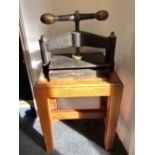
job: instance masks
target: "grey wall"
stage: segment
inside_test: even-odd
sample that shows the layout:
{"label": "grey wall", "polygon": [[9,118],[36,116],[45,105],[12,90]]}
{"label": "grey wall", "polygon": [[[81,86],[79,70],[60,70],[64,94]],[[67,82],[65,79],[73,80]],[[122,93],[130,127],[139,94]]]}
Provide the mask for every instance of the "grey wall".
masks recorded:
{"label": "grey wall", "polygon": [[[59,1],[53,0],[20,0],[21,13],[23,21],[23,27],[25,32],[25,36],[27,44],[27,48],[26,52],[30,55],[31,68],[33,83],[34,84],[38,76],[40,68],[40,60],[38,38],[39,40],[41,33],[49,36],[68,31],[73,30],[74,26],[72,22],[56,23],[51,26],[47,26],[40,23],[39,19],[41,14],[47,12],[51,12],[55,14],[65,14],[75,12],[73,11],[78,10],[81,12],[96,12],[96,10],[104,9],[108,11],[110,15],[108,19],[103,22],[89,21],[82,22],[81,26],[83,30],[98,34],[104,35],[108,35],[113,30],[116,34],[117,38],[116,53],[115,57],[116,63],[116,70],[124,85],[124,89],[123,96],[117,129],[118,134],[123,143],[130,155],[134,154],[134,0],[126,1],[128,0],[119,0],[115,1],[111,0],[73,0],[63,0]],[[81,106],[77,108],[83,108],[89,104],[90,108],[98,107],[99,98],[95,98],[91,99],[88,98],[84,101],[79,98],[77,99],[71,99],[71,101],[60,99],[59,102],[61,102],[59,106],[62,108],[67,108],[72,105],[74,109],[75,108],[80,105]],[[74,106],[70,103],[74,102]]]}

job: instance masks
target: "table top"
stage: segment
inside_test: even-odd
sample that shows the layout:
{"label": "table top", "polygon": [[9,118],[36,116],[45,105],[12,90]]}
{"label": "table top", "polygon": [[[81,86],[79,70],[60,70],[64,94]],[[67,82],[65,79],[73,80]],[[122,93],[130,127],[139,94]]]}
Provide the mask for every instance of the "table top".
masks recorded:
{"label": "table top", "polygon": [[50,71],[50,79],[49,81],[45,78],[43,74],[40,75],[39,79],[36,84],[36,85],[52,87],[57,87],[62,86],[66,87],[67,85],[78,86],[95,86],[112,85],[123,85],[121,81],[115,72],[109,72],[109,73],[104,71],[98,70],[97,71],[89,69],[82,69],[78,70],[56,70]]}

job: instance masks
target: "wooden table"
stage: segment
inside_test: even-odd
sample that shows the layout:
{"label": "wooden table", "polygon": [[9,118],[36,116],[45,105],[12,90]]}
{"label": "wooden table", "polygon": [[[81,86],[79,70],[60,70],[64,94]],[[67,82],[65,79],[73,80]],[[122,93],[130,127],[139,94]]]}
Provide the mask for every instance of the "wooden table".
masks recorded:
{"label": "wooden table", "polygon": [[[105,123],[104,140],[104,147],[107,151],[112,148],[115,135],[115,131],[117,123],[117,119],[118,117],[123,89],[123,85],[118,77],[115,72],[111,72],[109,76],[105,78],[99,77],[79,77],[51,78],[49,82],[41,75],[36,85],[35,83],[34,90],[35,96],[42,130],[44,138],[47,151],[50,152],[54,150],[54,146],[52,129],[52,125],[56,120],[73,119],[86,119],[90,118],[97,119],[103,119]],[[71,109],[67,110],[61,110],[57,109],[57,104],[56,99],[60,97],[88,97],[91,96],[99,96],[103,98],[103,101],[99,109],[91,109],[75,110]],[[106,96],[107,98],[107,104],[103,102]]]}

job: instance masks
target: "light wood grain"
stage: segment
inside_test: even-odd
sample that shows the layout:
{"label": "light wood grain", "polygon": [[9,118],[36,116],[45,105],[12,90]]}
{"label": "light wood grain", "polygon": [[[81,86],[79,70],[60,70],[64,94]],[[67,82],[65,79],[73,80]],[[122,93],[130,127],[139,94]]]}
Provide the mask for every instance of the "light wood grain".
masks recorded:
{"label": "light wood grain", "polygon": [[[70,119],[81,119],[92,118],[96,119],[99,118],[103,118],[105,122],[104,144],[106,151],[112,148],[115,135],[115,131],[117,122],[121,100],[121,98],[123,87],[122,83],[115,72],[113,72],[106,78],[69,78],[51,79],[48,82],[42,75],[34,87],[35,98],[36,96],[37,105],[39,113],[41,125],[44,136],[47,151],[50,152],[54,150],[52,131],[51,125],[57,120]],[[101,100],[100,109],[96,110],[57,110],[56,98],[61,97],[80,97],[83,96],[101,96]],[[108,103],[106,103],[105,96],[108,97]]]}
{"label": "light wood grain", "polygon": [[56,110],[58,107],[57,103],[56,98],[48,98],[48,100],[50,107],[51,110]]}
{"label": "light wood grain", "polygon": [[107,109],[106,118],[105,127],[104,144],[106,150],[110,150],[112,148],[115,135],[115,133],[117,122],[119,112],[120,108],[121,99],[123,90],[123,86],[121,83],[119,86],[115,86],[111,87],[111,95],[112,96],[108,97]]}
{"label": "light wood grain", "polygon": [[71,110],[51,110],[51,116],[53,120],[62,120],[77,119],[103,119],[103,115],[105,111],[105,109],[99,110],[99,109],[83,110],[85,109],[81,110],[73,110],[69,109]]}
{"label": "light wood grain", "polygon": [[51,90],[51,88],[47,88],[47,94],[50,98],[65,97],[78,97],[93,96],[109,96],[110,94],[110,87],[100,87],[102,86],[96,87],[92,87],[94,86],[89,87],[85,86],[87,87],[80,87],[82,86],[75,87],[70,85],[67,87],[56,87],[58,88],[53,87]]}
{"label": "light wood grain", "polygon": [[52,124],[51,115],[51,108],[47,98],[45,88],[42,88],[37,85],[34,88],[35,100],[36,98],[37,105],[38,115],[39,113],[40,122],[44,138],[45,142],[45,144],[47,152],[52,152],[54,149],[53,139],[53,135],[51,125],[52,125],[51,122]]}

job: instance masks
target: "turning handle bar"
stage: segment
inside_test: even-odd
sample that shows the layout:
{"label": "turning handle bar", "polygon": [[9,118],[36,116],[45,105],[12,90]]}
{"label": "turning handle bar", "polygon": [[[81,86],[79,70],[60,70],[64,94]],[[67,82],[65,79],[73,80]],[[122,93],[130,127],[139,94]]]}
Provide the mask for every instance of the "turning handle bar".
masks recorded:
{"label": "turning handle bar", "polygon": [[42,23],[47,24],[52,24],[57,21],[77,21],[91,19],[95,19],[101,21],[105,20],[107,19],[109,15],[107,11],[103,10],[99,10],[101,11],[97,11],[96,13],[80,13],[77,11],[76,10],[74,14],[62,15],[57,15],[59,16],[50,13],[46,13],[42,15],[40,19]]}

